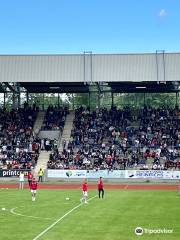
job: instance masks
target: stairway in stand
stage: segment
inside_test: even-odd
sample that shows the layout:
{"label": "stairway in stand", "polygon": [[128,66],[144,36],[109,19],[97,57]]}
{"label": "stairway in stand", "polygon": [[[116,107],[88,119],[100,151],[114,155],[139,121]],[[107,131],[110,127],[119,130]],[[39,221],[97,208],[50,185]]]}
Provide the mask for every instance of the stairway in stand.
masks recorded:
{"label": "stairway in stand", "polygon": [[[40,154],[38,159],[37,164],[34,170],[34,175],[37,179],[38,175],[38,172],[41,167],[44,171],[47,167],[47,163],[49,159],[49,152],[45,151],[40,151]],[[40,111],[38,114],[36,121],[33,128],[35,135],[36,136],[38,136],[41,130],[42,125],[44,120],[45,114],[45,112],[44,111]]]}
{"label": "stairway in stand", "polygon": [[38,135],[40,131],[44,120],[45,114],[45,112],[43,111],[39,111],[37,117],[37,118],[34,125],[33,130],[36,136],[37,135]]}
{"label": "stairway in stand", "polygon": [[38,175],[38,171],[40,170],[41,167],[41,169],[46,170],[47,168],[47,163],[49,160],[49,156],[51,151],[48,152],[44,150],[41,150],[37,163],[37,164],[34,170],[34,175],[37,179]]}
{"label": "stairway in stand", "polygon": [[70,139],[71,135],[71,131],[73,127],[73,123],[75,116],[75,112],[73,111],[69,111],[71,112],[67,115],[64,128],[61,139],[61,142],[59,147],[59,151],[62,151],[63,149],[63,143],[65,139],[66,143],[68,143]]}

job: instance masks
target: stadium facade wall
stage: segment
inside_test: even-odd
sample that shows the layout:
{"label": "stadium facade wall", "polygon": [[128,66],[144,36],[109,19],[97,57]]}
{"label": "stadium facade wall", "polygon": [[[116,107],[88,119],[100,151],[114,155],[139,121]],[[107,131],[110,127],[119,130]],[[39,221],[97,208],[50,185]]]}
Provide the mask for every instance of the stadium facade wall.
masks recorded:
{"label": "stadium facade wall", "polygon": [[153,53],[151,54],[85,54],[63,55],[0,55],[0,81],[3,82],[92,82],[132,81],[136,82],[143,81],[180,81],[180,53],[167,53],[159,54]]}

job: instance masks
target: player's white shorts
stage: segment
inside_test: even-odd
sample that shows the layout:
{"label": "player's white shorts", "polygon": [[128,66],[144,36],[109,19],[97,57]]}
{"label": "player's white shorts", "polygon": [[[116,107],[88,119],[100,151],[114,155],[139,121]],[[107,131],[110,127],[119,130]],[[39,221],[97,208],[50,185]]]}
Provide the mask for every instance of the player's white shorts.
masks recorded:
{"label": "player's white shorts", "polygon": [[31,190],[31,193],[37,194],[36,193],[37,190]]}
{"label": "player's white shorts", "polygon": [[85,197],[89,196],[88,195],[87,191],[83,191],[83,196]]}

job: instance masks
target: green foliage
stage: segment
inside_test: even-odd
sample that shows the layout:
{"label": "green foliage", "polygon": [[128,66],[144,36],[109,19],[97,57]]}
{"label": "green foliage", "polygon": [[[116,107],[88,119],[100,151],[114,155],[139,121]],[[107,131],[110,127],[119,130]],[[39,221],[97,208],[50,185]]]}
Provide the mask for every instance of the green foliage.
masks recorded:
{"label": "green foliage", "polygon": [[151,94],[147,94],[146,100],[146,104],[149,105],[150,105],[157,108],[157,107],[161,107],[165,106],[172,107],[172,108],[175,107],[176,103],[176,94],[174,93],[155,93]]}
{"label": "green foliage", "polygon": [[75,98],[71,100],[74,101],[74,108],[76,108],[80,106],[84,105],[88,106],[89,105],[88,98],[88,93],[78,93],[80,94],[76,93],[77,94],[73,94],[73,98]]}
{"label": "green foliage", "polygon": [[[125,106],[130,106],[130,107],[138,109],[144,106],[144,104],[157,108],[161,107],[166,106],[173,108],[175,107],[176,101],[176,94],[174,93],[145,93],[147,94],[141,93],[114,93],[113,95],[114,101],[114,105],[119,106],[117,107],[122,108]],[[91,92],[90,95],[90,100],[88,94],[74,94],[74,106],[75,108],[79,106],[84,105],[89,106],[89,103],[92,110],[99,106],[98,105],[98,92]],[[110,108],[112,104],[112,96],[110,92],[99,93],[99,102],[101,107],[103,107]],[[73,99],[71,97],[70,102],[72,103]],[[178,105],[179,103],[179,98],[178,100]]]}
{"label": "green foliage", "polygon": [[[100,106],[103,107],[110,108],[113,102],[118,108],[122,108],[125,106],[129,106],[138,109],[144,106],[144,104],[157,108],[161,107],[166,106],[173,108],[176,104],[176,94],[174,93],[115,93],[113,95],[113,101],[112,99],[112,95],[109,89],[103,89],[103,92],[99,93],[99,90],[96,85],[92,85],[94,86],[90,86],[90,93],[83,93],[65,94],[49,93],[51,94],[43,93],[45,94],[39,93],[29,93],[29,104],[32,105],[35,103],[42,109],[47,109],[48,105],[61,106],[68,105],[70,109],[75,109],[78,107],[83,105],[90,106],[91,109],[95,109]],[[13,93],[6,93],[6,108],[11,109],[13,102]],[[26,100],[26,93],[21,94],[21,106]],[[0,102],[1,106],[3,106],[4,97],[1,93]],[[180,102],[180,98],[179,96],[177,104]]]}
{"label": "green foliage", "polygon": [[37,103],[35,104],[41,108],[39,109],[47,109],[49,105],[58,106],[63,106],[69,104],[68,97],[64,96],[64,94],[59,94],[59,95],[56,93],[39,93],[32,93],[30,94],[29,95],[29,104],[32,105],[33,103]]}

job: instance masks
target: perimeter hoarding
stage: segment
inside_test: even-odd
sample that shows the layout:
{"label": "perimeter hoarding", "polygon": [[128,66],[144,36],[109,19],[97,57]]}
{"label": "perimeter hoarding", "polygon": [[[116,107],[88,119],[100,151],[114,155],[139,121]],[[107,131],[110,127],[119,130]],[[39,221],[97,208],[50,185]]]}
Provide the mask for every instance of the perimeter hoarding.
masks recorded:
{"label": "perimeter hoarding", "polygon": [[125,173],[125,178],[129,178],[144,179],[180,179],[180,171],[172,171],[156,170],[125,170],[126,174]]}
{"label": "perimeter hoarding", "polygon": [[100,176],[104,178],[112,178],[110,179],[119,178],[125,178],[125,171],[121,170],[107,171],[109,170],[101,170],[97,171],[91,170],[48,170],[47,175],[48,178],[77,178],[81,179],[82,178],[86,178],[95,179],[100,177]]}
{"label": "perimeter hoarding", "polygon": [[24,170],[14,169],[12,170],[0,169],[0,178],[9,177],[17,177],[18,178],[20,174],[21,170],[23,172],[25,176],[27,176],[29,171],[32,171],[30,170]]}
{"label": "perimeter hoarding", "polygon": [[50,178],[70,179],[71,178],[80,179],[84,178],[95,179],[99,178],[100,176],[106,179],[157,179],[161,180],[166,179],[180,179],[180,171],[173,171],[153,170],[116,170],[112,171],[106,170],[101,170],[97,171],[91,170],[53,170],[49,169],[48,171],[47,169],[47,177]]}

